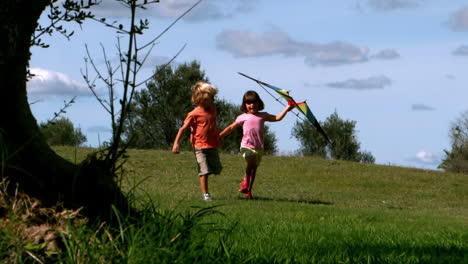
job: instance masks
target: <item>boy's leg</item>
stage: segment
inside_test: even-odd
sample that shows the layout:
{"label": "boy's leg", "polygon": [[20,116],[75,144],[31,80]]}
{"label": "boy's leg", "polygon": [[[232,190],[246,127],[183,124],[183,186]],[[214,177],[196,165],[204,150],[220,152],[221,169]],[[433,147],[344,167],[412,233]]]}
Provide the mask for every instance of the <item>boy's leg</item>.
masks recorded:
{"label": "boy's leg", "polygon": [[220,160],[219,153],[217,149],[213,148],[213,149],[206,150],[206,158],[208,166],[208,170],[210,174],[220,174],[223,168]]}
{"label": "boy's leg", "polygon": [[199,176],[200,186],[203,194],[208,193],[208,175],[210,174],[209,167],[207,160],[207,155],[205,150],[201,149],[196,149],[195,152],[196,159],[198,164]]}
{"label": "boy's leg", "polygon": [[209,193],[208,188],[208,178],[209,174],[204,174],[206,175],[202,175],[198,178],[200,178],[200,182],[201,190],[203,194],[208,193]]}
{"label": "boy's leg", "polygon": [[[195,152],[196,159],[198,164],[200,185],[203,197],[203,200],[207,201],[211,201],[212,199],[209,193],[208,182],[208,176],[213,173],[218,173],[223,169],[219,161],[219,157],[216,149],[196,149]],[[210,161],[214,161],[214,165],[212,162],[210,163]]]}
{"label": "boy's leg", "polygon": [[200,184],[202,193],[202,197],[204,201],[212,201],[211,195],[209,194],[208,187],[208,178],[209,174],[204,174],[206,175],[202,175],[198,178],[200,178]]}

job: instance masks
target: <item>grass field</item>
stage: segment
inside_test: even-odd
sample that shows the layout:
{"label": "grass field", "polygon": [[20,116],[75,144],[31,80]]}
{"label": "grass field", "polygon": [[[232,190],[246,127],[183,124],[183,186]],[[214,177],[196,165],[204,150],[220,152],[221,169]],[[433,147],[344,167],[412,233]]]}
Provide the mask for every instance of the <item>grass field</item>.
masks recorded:
{"label": "grass field", "polygon": [[[238,155],[221,154],[223,173],[209,177],[209,186],[214,202],[202,202],[193,153],[186,152],[176,155],[166,151],[144,150],[129,150],[130,157],[125,166],[124,190],[134,190],[136,201],[150,201],[162,210],[177,212],[191,212],[196,207],[215,206],[222,213],[203,218],[206,225],[225,231],[215,231],[195,234],[207,238],[208,246],[216,247],[223,237],[223,250],[230,262],[271,263],[468,263],[468,175],[444,173],[436,171],[328,160],[310,157],[285,157],[265,156],[258,170],[253,192],[254,199],[246,200],[238,194],[238,186],[243,174],[244,162]],[[55,148],[59,154],[78,163],[90,149]]]}

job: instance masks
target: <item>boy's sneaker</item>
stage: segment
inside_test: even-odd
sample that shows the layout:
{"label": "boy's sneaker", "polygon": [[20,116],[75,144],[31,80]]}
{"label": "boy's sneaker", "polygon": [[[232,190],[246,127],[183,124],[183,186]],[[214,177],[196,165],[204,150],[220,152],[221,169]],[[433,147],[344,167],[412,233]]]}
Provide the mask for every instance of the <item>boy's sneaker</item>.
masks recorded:
{"label": "boy's sneaker", "polygon": [[212,201],[212,199],[209,193],[203,193],[203,200],[206,201]]}
{"label": "boy's sneaker", "polygon": [[244,198],[252,199],[253,198],[251,192],[250,191],[244,194]]}
{"label": "boy's sneaker", "polygon": [[246,180],[242,180],[240,184],[240,187],[239,192],[247,194],[245,193],[248,193],[248,189],[247,182]]}

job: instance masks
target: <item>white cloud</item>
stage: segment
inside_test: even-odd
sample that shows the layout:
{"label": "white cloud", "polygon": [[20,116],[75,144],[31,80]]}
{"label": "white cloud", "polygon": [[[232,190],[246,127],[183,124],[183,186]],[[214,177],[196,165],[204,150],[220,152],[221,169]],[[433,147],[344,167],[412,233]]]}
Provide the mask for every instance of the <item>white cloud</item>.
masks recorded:
{"label": "white cloud", "polygon": [[71,78],[67,75],[63,73],[48,70],[39,68],[31,68],[30,72],[35,75],[32,79],[28,81],[27,86],[28,93],[32,95],[46,95],[69,96],[91,96],[92,94],[87,85],[83,82],[78,81]]}
{"label": "white cloud", "polygon": [[449,18],[448,24],[451,29],[455,31],[468,31],[468,6],[463,8],[462,8],[451,14]]}
{"label": "white cloud", "polygon": [[411,159],[414,160],[414,161],[428,165],[437,165],[441,163],[441,158],[440,156],[430,152],[424,151],[419,151],[415,156],[415,157]]}
{"label": "white cloud", "polygon": [[[201,21],[222,19],[231,18],[235,15],[250,12],[253,10],[258,0],[221,1],[217,0],[203,0],[197,7],[187,14],[186,19],[190,21]],[[161,2],[161,6],[156,7],[155,10],[156,14],[161,17],[175,18],[184,12],[194,4],[197,0],[168,0]]]}
{"label": "white cloud", "polygon": [[217,36],[217,44],[218,48],[230,52],[234,55],[240,57],[253,57],[277,54],[288,55],[295,55],[297,51],[294,41],[289,38],[287,34],[277,29],[275,29],[269,32],[265,32],[257,33],[244,30],[236,30],[224,31]]}
{"label": "white cloud", "polygon": [[391,10],[410,8],[418,6],[418,1],[416,0],[368,0],[367,3],[371,8],[375,10],[386,11],[393,11]]}
{"label": "white cloud", "polygon": [[93,7],[92,6],[91,12],[100,18],[101,17],[110,18],[125,17],[129,17],[130,15],[129,9],[124,6],[123,4],[116,1],[112,1],[106,0],[101,2],[97,5]]}
{"label": "white cloud", "polygon": [[[165,56],[149,56],[144,63],[145,63],[144,66],[145,67],[153,68],[153,70],[158,66],[167,64],[172,58]],[[178,64],[175,60],[171,62],[171,65],[175,65]]]}
{"label": "white cloud", "polygon": [[385,87],[386,86],[391,85],[392,81],[387,77],[382,75],[380,76],[375,76],[363,79],[349,79],[345,81],[337,82],[333,82],[326,84],[328,87],[346,89],[364,90],[377,89],[381,89]]}
{"label": "white cloud", "polygon": [[346,64],[358,63],[368,61],[368,57],[369,49],[366,47],[360,47],[346,42],[340,41],[337,41],[327,44],[304,43],[300,44],[302,53],[306,56],[305,61],[309,66],[323,65],[324,66],[334,66]]}
{"label": "white cloud", "polygon": [[[170,18],[176,18],[185,12],[197,2],[197,0],[165,0],[167,1],[162,1],[154,6],[153,6],[152,10],[157,17]],[[218,16],[219,12],[217,9],[212,7],[212,3],[204,1],[196,7],[190,11],[185,18],[191,20],[203,20],[203,17],[207,18],[206,19]],[[203,12],[205,12],[205,16],[203,16]]]}
{"label": "white cloud", "polygon": [[396,50],[392,49],[385,49],[372,56],[372,58],[386,60],[396,59],[400,57],[400,55]]}
{"label": "white cloud", "polygon": [[446,74],[445,76],[447,79],[454,80],[456,79],[456,76],[452,74]]}
{"label": "white cloud", "polygon": [[412,104],[411,109],[413,111],[430,111],[435,110],[435,108],[422,104]]}
{"label": "white cloud", "polygon": [[252,32],[245,30],[230,30],[220,33],[217,37],[217,47],[222,50],[228,51],[235,56],[240,57],[253,57],[274,55],[293,56],[303,56],[306,64],[310,66],[322,65],[323,66],[332,66],[364,62],[368,60],[368,54],[369,52],[367,47],[361,47],[342,41],[337,41],[326,44],[315,43],[311,42],[299,42],[292,39],[284,32],[274,27],[271,31],[265,32]]}
{"label": "white cloud", "polygon": [[468,45],[463,45],[459,47],[452,52],[452,55],[457,56],[468,56]]}
{"label": "white cloud", "polygon": [[[238,14],[250,12],[254,9],[258,0],[242,0],[230,1],[208,0],[204,0],[188,13],[184,18],[189,21],[201,21],[221,19],[230,18]],[[174,19],[180,16],[195,4],[199,0],[165,0],[152,4],[146,6],[146,10],[137,10],[137,13],[148,16],[154,16],[162,18],[170,18]],[[95,14],[104,17],[128,17],[130,13],[126,7],[115,1],[106,0],[101,2],[94,10]]]}

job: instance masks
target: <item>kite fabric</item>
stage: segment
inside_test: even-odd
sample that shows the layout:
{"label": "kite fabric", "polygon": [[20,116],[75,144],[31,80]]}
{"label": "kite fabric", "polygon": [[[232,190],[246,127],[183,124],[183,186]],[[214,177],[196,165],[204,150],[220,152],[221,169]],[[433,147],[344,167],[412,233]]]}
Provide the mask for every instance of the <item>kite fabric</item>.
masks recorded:
{"label": "kite fabric", "polygon": [[289,105],[293,105],[308,119],[321,135],[325,138],[328,143],[332,143],[313,114],[306,102],[297,102],[290,96],[288,91],[285,90],[266,83],[253,78],[249,76],[239,72],[239,74],[258,83],[263,89],[264,86],[273,90],[277,93],[287,101]]}

